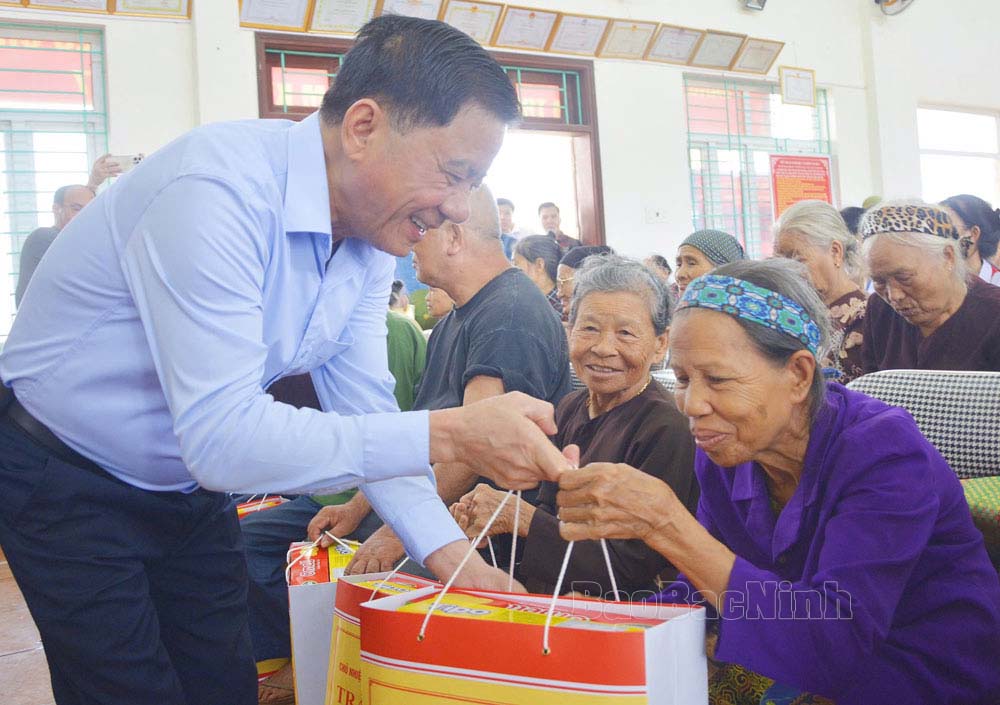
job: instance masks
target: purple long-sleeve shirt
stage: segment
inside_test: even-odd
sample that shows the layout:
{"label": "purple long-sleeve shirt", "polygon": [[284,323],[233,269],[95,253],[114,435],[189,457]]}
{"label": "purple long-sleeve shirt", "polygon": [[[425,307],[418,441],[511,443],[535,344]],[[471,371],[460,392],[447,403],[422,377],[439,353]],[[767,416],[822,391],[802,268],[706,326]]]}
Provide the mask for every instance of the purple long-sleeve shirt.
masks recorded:
{"label": "purple long-sleeve shirt", "polygon": [[[1000,581],[987,556],[982,535],[975,528],[957,476],[904,411],[830,383],[827,402],[813,424],[799,487],[776,518],[761,469],[753,463],[721,469],[699,449],[694,466],[702,490],[697,519],[737,556],[722,609],[716,658],[743,666],[789,686],[834,698],[839,705],[858,703],[1000,703]],[[692,602],[695,590],[683,577],[658,597],[665,602]]]}

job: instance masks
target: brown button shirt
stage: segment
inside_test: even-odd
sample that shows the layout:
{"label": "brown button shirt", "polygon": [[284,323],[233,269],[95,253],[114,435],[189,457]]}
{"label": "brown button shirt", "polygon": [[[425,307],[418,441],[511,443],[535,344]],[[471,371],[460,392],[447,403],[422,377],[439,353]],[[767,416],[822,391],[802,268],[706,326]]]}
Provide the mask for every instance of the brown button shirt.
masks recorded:
{"label": "brown button shirt", "polygon": [[[666,482],[690,511],[695,512],[699,494],[698,484],[694,475],[694,441],[688,429],[687,419],[678,411],[673,396],[654,380],[640,395],[591,420],[587,409],[588,389],[567,394],[558,407],[555,418],[560,432],[552,439],[560,449],[572,443],[580,446],[581,466],[594,462],[626,463]],[[537,509],[532,520],[517,576],[531,592],[551,593],[555,585],[567,544],[560,536],[555,495],[559,487],[546,481],[540,488]],[[644,590],[656,590],[655,578],[670,565],[667,560],[640,540],[607,540],[609,554],[619,590],[631,593]],[[562,589],[605,595],[612,589],[599,541],[582,541],[575,544]]]}

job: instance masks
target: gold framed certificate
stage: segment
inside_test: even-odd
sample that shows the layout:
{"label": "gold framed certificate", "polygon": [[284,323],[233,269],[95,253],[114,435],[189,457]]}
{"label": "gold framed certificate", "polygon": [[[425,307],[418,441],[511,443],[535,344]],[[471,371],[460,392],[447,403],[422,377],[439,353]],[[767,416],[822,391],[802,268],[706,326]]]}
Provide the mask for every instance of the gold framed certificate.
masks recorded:
{"label": "gold framed certificate", "polygon": [[435,20],[439,17],[442,4],[441,0],[380,0],[376,15],[393,14]]}
{"label": "gold framed certificate", "polygon": [[324,33],[352,35],[375,15],[377,0],[316,0],[313,9],[309,22],[308,31]]}
{"label": "gold framed certificate", "polygon": [[777,59],[784,46],[784,42],[751,37],[747,39],[732,65],[732,70],[758,74],[767,74]]}
{"label": "gold framed certificate", "polygon": [[121,15],[173,18],[191,18],[190,0],[116,0],[114,7],[114,14]]}
{"label": "gold framed certificate", "polygon": [[461,30],[483,45],[488,44],[495,31],[503,10],[503,4],[488,2],[471,2],[463,0],[449,0],[443,11],[443,21]]}
{"label": "gold framed certificate", "polygon": [[704,68],[727,70],[733,63],[747,37],[746,35],[712,30],[706,30],[705,36],[692,55],[689,65]]}
{"label": "gold framed certificate", "polygon": [[661,24],[652,44],[645,58],[649,60],[665,63],[687,65],[707,33],[703,30],[680,26]]}
{"label": "gold framed certificate", "polygon": [[309,6],[309,0],[240,0],[240,25],[246,27],[269,29],[304,31],[308,19],[307,14]]}
{"label": "gold framed certificate", "polygon": [[25,3],[27,7],[34,9],[56,9],[66,11],[70,11],[107,14],[110,10],[110,4],[109,0],[32,0]]}
{"label": "gold framed certificate", "polygon": [[794,105],[800,105],[814,107],[816,103],[816,87],[815,72],[810,69],[785,66],[780,66],[778,70],[781,95],[783,103]]}
{"label": "gold framed certificate", "polygon": [[507,5],[492,42],[493,46],[517,49],[543,51],[548,44],[559,14],[555,12],[538,10],[531,8],[513,6]]}
{"label": "gold framed certificate", "polygon": [[658,27],[658,23],[652,22],[643,22],[617,19],[612,21],[611,25],[598,52],[600,58],[642,59],[646,53]]}
{"label": "gold framed certificate", "polygon": [[595,56],[604,38],[611,23],[610,18],[584,15],[564,14],[559,17],[552,37],[546,50],[563,54],[568,54],[584,56]]}

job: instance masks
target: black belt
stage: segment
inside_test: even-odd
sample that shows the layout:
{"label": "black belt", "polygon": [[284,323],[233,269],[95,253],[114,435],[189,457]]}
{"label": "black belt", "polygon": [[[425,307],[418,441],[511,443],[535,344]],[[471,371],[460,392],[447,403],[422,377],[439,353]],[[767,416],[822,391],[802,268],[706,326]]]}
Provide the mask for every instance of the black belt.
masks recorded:
{"label": "black belt", "polygon": [[0,415],[7,418],[34,442],[64,462],[86,469],[96,471],[103,474],[105,471],[92,461],[71,448],[62,441],[44,424],[38,420],[20,404],[13,392],[0,381]]}

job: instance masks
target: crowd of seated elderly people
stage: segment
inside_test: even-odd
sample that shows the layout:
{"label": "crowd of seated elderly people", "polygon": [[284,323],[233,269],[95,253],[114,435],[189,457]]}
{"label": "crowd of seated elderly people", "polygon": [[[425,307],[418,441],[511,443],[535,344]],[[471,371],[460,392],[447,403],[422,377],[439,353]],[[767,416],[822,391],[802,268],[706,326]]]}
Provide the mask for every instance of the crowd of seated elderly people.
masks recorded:
{"label": "crowd of seated elderly people", "polygon": [[[677,251],[674,270],[661,254],[640,263],[602,246],[578,247],[561,254],[546,237],[520,239],[514,247],[513,265],[522,270],[521,292],[531,291],[533,315],[563,321],[573,374],[581,389],[555,397],[558,432],[552,439],[573,465],[560,479],[505,505],[489,524],[506,493],[482,481],[459,496],[455,482],[442,495],[466,534],[517,540],[512,573],[530,592],[553,592],[569,541],[575,542],[561,589],[611,598],[610,566],[620,598],[699,603],[708,608],[711,703],[1000,703],[1000,580],[971,517],[958,477],[906,412],[842,386],[865,373],[891,369],[1000,371],[1000,288],[989,282],[999,276],[1000,212],[974,196],[960,195],[938,204],[888,201],[846,218],[827,202],[803,201],[786,210],[774,226],[774,258],[750,261],[736,238],[719,230],[700,230],[686,237]],[[348,572],[389,568],[402,554],[401,544],[385,555],[381,529]],[[664,361],[676,380],[673,393],[652,376]],[[432,333],[427,372],[447,356]],[[460,321],[469,301],[458,295],[450,326]]]}

